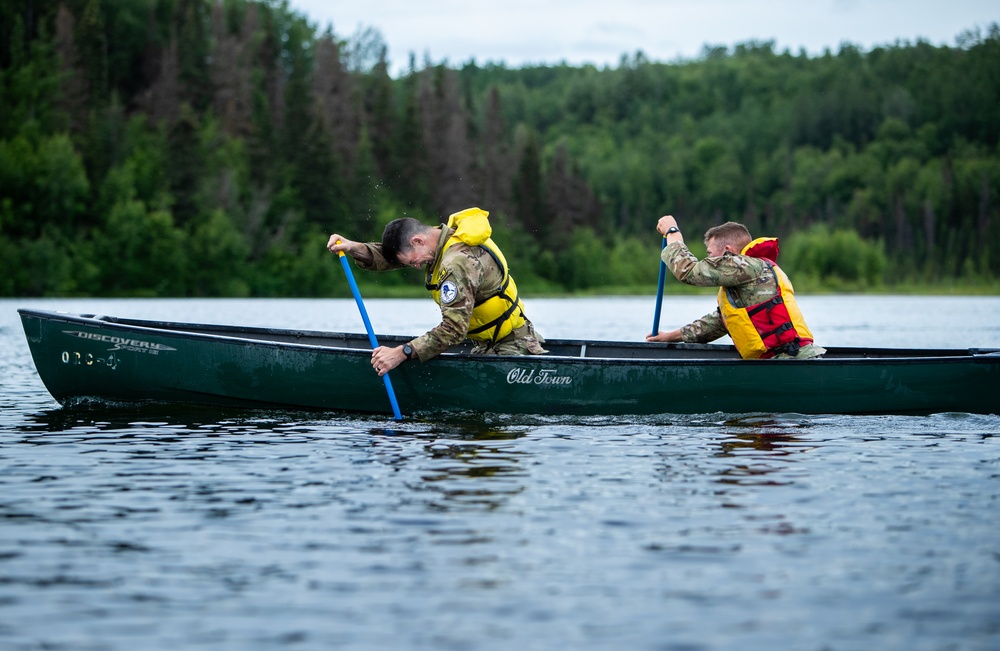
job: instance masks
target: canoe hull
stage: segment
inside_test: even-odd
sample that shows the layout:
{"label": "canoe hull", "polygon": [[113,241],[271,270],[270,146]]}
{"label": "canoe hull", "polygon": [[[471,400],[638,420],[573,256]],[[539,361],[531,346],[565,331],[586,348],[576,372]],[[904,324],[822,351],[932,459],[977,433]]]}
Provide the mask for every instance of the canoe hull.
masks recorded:
{"label": "canoe hull", "polygon": [[[942,351],[921,354],[874,350],[807,361],[742,361],[727,347],[566,341],[546,345],[561,354],[522,357],[472,356],[458,349],[425,363],[408,362],[391,373],[400,408],[407,414],[442,412],[481,412],[525,414],[612,415],[682,413],[924,414],[938,412],[997,413],[995,392],[1000,383],[1000,352]],[[92,399],[104,402],[176,402],[299,408],[385,414],[391,413],[383,382],[370,367],[370,350],[364,335],[288,331],[132,321],[20,310],[24,330],[38,373],[52,397],[65,405]],[[399,343],[404,337],[383,337],[385,343]]]}

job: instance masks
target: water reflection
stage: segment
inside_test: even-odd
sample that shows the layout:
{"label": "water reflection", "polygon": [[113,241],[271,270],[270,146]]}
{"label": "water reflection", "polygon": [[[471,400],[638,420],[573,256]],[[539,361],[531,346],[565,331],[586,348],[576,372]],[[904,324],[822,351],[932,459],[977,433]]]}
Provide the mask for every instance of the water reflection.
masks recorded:
{"label": "water reflection", "polygon": [[759,417],[728,420],[721,430],[724,437],[719,442],[719,450],[714,456],[731,462],[718,472],[718,483],[746,486],[785,486],[793,484],[795,478],[791,464],[812,447],[806,445],[801,438],[789,432],[789,428],[797,428],[803,426],[799,421]]}
{"label": "water reflection", "polygon": [[26,433],[63,433],[75,431],[96,433],[119,430],[142,429],[156,429],[161,434],[167,436],[173,433],[189,432],[205,434],[216,428],[233,430],[242,427],[257,427],[278,424],[301,419],[302,415],[272,410],[224,409],[198,405],[157,404],[97,405],[70,407],[61,407],[29,414],[19,429]]}
{"label": "water reflection", "polygon": [[[229,517],[235,509],[262,508],[253,488],[257,483],[237,473],[248,471],[245,461],[274,465],[264,449],[271,447],[298,473],[306,473],[317,464],[316,457],[341,464],[378,466],[402,473],[407,492],[382,496],[397,501],[391,511],[411,511],[416,504],[425,513],[496,510],[524,489],[526,452],[512,445],[531,429],[519,426],[487,426],[462,417],[446,422],[429,422],[413,419],[398,423],[379,417],[370,418],[282,411],[157,404],[147,405],[59,408],[32,413],[20,427],[20,444],[46,446],[85,445],[92,463],[112,464],[110,490],[127,490],[126,483],[156,483],[156,470],[146,466],[128,466],[130,462],[156,459],[182,464],[209,462],[216,464],[211,476],[199,480],[197,466],[188,468],[169,489],[171,500],[193,506],[207,517]],[[348,494],[356,489],[331,477],[318,501],[364,502]],[[294,475],[279,464],[275,477],[285,475],[294,484]],[[218,469],[225,466],[238,474],[223,478]],[[293,505],[302,505],[300,498],[288,498]],[[309,444],[298,450],[288,445]],[[315,494],[307,502],[316,504]]]}
{"label": "water reflection", "polygon": [[519,437],[511,432],[479,432],[477,441],[439,441],[427,447],[429,458],[424,464],[421,473],[422,485],[412,486],[416,490],[427,490],[437,495],[437,499],[428,505],[432,509],[441,510],[458,509],[495,510],[504,505],[509,497],[524,491],[523,478],[528,476],[522,461],[527,453],[505,446],[484,444],[483,441],[512,440]]}

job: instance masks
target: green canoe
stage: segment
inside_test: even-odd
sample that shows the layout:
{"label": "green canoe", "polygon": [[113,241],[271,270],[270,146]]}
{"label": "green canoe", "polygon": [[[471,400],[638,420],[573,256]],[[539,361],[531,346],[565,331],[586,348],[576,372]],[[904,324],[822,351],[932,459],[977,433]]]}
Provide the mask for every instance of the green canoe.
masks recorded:
{"label": "green canoe", "polygon": [[[516,414],[627,415],[674,413],[923,414],[941,412],[1000,413],[1000,349],[934,350],[833,348],[821,359],[742,361],[731,346],[558,340],[547,341],[550,354],[539,356],[472,356],[464,345],[425,363],[407,362],[390,374],[403,415],[455,412],[486,412]],[[176,402],[299,408],[385,414],[391,413],[385,386],[370,365],[371,350],[367,335],[162,322],[22,309],[18,311],[37,371],[52,397],[66,405],[90,402]],[[382,344],[397,345],[413,337],[379,336]]]}

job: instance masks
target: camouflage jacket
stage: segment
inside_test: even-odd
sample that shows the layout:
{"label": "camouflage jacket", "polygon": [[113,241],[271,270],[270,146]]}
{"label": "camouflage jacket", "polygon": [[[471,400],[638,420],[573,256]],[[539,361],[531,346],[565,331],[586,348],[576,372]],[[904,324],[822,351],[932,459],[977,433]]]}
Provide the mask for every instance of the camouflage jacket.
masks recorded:
{"label": "camouflage jacket", "polygon": [[[419,359],[425,361],[464,341],[467,335],[473,308],[479,303],[495,295],[503,280],[503,273],[488,252],[480,247],[475,247],[459,242],[449,247],[441,260],[442,278],[446,277],[456,284],[457,294],[454,300],[440,306],[442,319],[439,324],[413,341],[412,345]],[[473,352],[482,353],[488,352],[502,354],[538,354],[546,352],[541,345],[544,340],[535,333],[531,324],[528,320],[526,324],[489,349],[477,345]],[[365,245],[370,251],[374,259],[368,264],[358,263],[359,268],[376,271],[383,271],[403,268],[403,265],[391,263],[382,255],[381,243],[373,242]],[[437,259],[454,230],[442,224],[437,249]]]}
{"label": "camouflage jacket", "polygon": [[[773,298],[777,293],[777,284],[774,271],[763,259],[728,252],[718,257],[708,257],[700,261],[689,251],[683,242],[673,242],[662,251],[661,258],[676,278],[683,283],[694,286],[729,287],[734,296],[737,307],[751,307]],[[718,309],[680,328],[683,342],[704,343],[713,341],[728,334]],[[810,344],[801,348],[796,358],[801,359],[822,355],[826,350],[814,344]],[[782,354],[776,357],[788,357]]]}

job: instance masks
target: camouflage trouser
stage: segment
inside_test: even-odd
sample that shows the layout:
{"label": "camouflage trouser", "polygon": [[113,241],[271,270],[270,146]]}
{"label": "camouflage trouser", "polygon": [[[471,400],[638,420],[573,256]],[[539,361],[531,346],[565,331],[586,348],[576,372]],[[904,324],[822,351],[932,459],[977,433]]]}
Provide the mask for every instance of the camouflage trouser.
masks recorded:
{"label": "camouflage trouser", "polygon": [[775,355],[774,359],[807,359],[821,357],[828,351],[824,348],[814,344],[809,344],[801,348],[796,356],[790,356],[784,353]]}
{"label": "camouflage trouser", "polygon": [[525,324],[497,342],[489,343],[476,342],[472,354],[516,355],[543,354],[549,352],[543,348],[544,339],[534,331],[532,323],[526,319]]}

